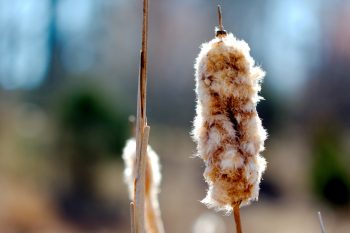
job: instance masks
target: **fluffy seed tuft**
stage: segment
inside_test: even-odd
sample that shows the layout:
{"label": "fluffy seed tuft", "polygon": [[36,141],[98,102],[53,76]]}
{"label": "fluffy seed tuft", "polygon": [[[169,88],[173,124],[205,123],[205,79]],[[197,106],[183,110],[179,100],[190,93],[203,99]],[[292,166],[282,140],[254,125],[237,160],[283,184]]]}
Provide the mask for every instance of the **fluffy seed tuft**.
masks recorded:
{"label": "fluffy seed tuft", "polygon": [[217,36],[211,41],[202,45],[200,53],[197,58],[195,68],[197,103],[196,114],[192,134],[197,146],[198,156],[204,160],[206,167],[204,174],[205,179],[209,186],[207,195],[202,202],[209,207],[230,212],[235,205],[247,205],[250,201],[258,199],[259,185],[262,174],[266,167],[266,160],[259,155],[264,149],[264,142],[267,136],[256,110],[257,103],[261,98],[258,94],[261,88],[260,84],[265,74],[263,70],[255,65],[253,59],[249,53],[249,46],[244,41],[238,40],[231,34]]}

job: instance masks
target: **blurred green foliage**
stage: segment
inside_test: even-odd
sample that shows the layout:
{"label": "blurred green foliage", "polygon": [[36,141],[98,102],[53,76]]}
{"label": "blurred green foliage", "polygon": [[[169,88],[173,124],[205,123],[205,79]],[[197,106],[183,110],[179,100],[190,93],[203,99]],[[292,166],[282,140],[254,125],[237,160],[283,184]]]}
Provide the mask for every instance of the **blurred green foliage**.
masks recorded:
{"label": "blurred green foliage", "polygon": [[106,155],[119,156],[124,145],[129,132],[128,125],[127,116],[110,102],[99,92],[90,88],[86,88],[75,92],[66,97],[61,110],[61,122],[60,126],[63,131],[62,138],[64,147],[76,148],[75,156],[83,157],[90,156],[94,157]]}
{"label": "blurred green foliage", "polygon": [[66,218],[85,225],[91,228],[94,224],[93,220],[99,219],[102,215],[100,221],[110,220],[116,218],[113,214],[110,218],[110,207],[103,205],[97,191],[97,178],[96,168],[98,164],[110,158],[120,158],[122,150],[129,132],[128,121],[127,115],[122,111],[123,107],[117,107],[116,103],[104,95],[106,94],[94,85],[76,88],[72,88],[68,93],[63,94],[63,100],[60,105],[58,117],[59,125],[57,143],[57,163],[61,163],[62,171],[68,178],[64,185],[57,193],[56,199],[60,213]]}
{"label": "blurred green foliage", "polygon": [[312,174],[313,185],[315,191],[318,196],[333,206],[341,206],[349,204],[350,200],[350,183],[345,164],[343,160],[343,153],[341,141],[339,135],[339,130],[331,129],[329,128],[320,130],[317,132],[314,138],[313,150],[314,156]]}
{"label": "blurred green foliage", "polygon": [[267,130],[270,134],[277,131],[282,128],[283,124],[287,123],[285,122],[287,117],[286,110],[283,106],[283,99],[280,98],[274,91],[268,83],[264,84],[262,90],[260,94],[264,99],[257,104],[257,110],[261,119],[262,119],[263,125]]}

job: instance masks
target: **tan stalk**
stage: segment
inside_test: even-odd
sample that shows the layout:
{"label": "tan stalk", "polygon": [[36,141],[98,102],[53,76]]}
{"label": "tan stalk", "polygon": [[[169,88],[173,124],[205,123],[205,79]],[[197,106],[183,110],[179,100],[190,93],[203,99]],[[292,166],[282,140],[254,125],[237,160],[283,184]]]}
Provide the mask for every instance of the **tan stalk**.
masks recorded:
{"label": "tan stalk", "polygon": [[135,232],[135,228],[134,213],[134,204],[132,201],[130,204],[130,213],[131,229],[131,233],[134,233]]}
{"label": "tan stalk", "polygon": [[135,229],[135,233],[144,233],[145,231],[145,181],[146,159],[146,155],[150,128],[147,124],[146,111],[146,98],[147,76],[147,39],[148,25],[148,0],[143,0],[143,13],[142,36],[142,44],[140,60],[140,70],[138,86],[137,114],[136,131],[136,169],[135,188],[134,201],[135,205],[134,212]]}
{"label": "tan stalk", "polygon": [[150,128],[149,126],[145,125],[142,129],[138,131],[137,139],[141,140],[140,141],[140,146],[137,145],[137,169],[136,173],[137,173],[135,181],[135,192],[134,199],[135,204],[136,202],[134,214],[135,213],[134,221],[135,219],[135,233],[145,233],[145,178],[146,162],[147,158],[146,157],[148,141],[149,134]]}
{"label": "tan stalk", "polygon": [[219,26],[219,30],[221,31],[225,30],[223,29],[222,16],[221,7],[222,6],[218,5],[218,12]]}
{"label": "tan stalk", "polygon": [[217,10],[218,15],[218,19],[219,23],[218,27],[216,31],[216,37],[221,37],[226,35],[227,33],[224,29],[222,19],[222,14],[221,7],[219,4]]}
{"label": "tan stalk", "polygon": [[242,233],[242,229],[240,215],[240,205],[238,204],[239,205],[235,205],[234,210],[234,218],[236,225],[236,233]]}
{"label": "tan stalk", "polygon": [[143,0],[143,12],[142,35],[142,46],[140,56],[140,69],[138,87],[137,113],[136,130],[136,171],[134,201],[135,205],[133,209],[134,211],[134,232],[131,233],[145,233],[145,187],[146,171],[147,157],[146,157],[148,142],[150,128],[147,124],[146,109],[146,98],[147,76],[147,67],[148,23],[148,0]]}

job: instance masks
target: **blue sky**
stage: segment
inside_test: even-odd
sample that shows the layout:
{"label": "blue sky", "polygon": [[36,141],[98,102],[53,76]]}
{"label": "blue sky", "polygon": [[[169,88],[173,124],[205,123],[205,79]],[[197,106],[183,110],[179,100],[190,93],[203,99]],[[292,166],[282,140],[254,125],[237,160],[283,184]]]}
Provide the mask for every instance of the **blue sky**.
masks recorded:
{"label": "blue sky", "polygon": [[[309,76],[312,69],[319,64],[320,50],[321,24],[320,20],[321,14],[321,7],[325,1],[311,0],[307,1],[297,0],[266,0],[266,6],[263,19],[257,23],[258,27],[252,41],[260,45],[259,52],[264,61],[261,65],[266,68],[270,76],[270,82],[278,90],[288,93],[295,93]],[[50,53],[48,31],[50,23],[50,0],[0,0],[0,85],[5,89],[30,89],[39,86],[45,77],[47,70]],[[108,4],[112,7],[118,7],[118,3],[135,5],[129,1],[120,1],[60,0],[57,9],[57,22],[60,37],[65,39],[65,47],[62,52],[64,66],[68,70],[83,71],[89,68],[93,62],[91,55],[93,51],[88,40],[89,30],[94,24],[94,12],[98,4]],[[222,1],[222,4],[228,4],[228,1]],[[175,1],[170,4],[179,4]]]}

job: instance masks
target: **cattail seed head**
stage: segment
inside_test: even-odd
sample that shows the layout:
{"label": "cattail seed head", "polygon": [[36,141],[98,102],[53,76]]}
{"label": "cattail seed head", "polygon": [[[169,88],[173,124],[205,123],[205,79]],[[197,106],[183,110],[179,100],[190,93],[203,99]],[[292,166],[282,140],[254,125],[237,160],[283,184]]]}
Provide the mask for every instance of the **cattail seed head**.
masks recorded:
{"label": "cattail seed head", "polygon": [[[146,228],[146,233],[164,233],[164,227],[161,219],[161,215],[159,207],[158,196],[161,179],[159,160],[158,156],[152,148],[148,145],[147,149],[145,181],[145,206]],[[130,200],[134,201],[134,182],[136,175],[136,141],[133,137],[127,141],[127,142],[124,148],[122,157],[125,163],[124,178],[125,183],[128,185],[129,193]]]}
{"label": "cattail seed head", "polygon": [[[158,155],[155,152],[149,145],[147,151],[146,177],[145,186],[145,191],[146,195],[155,196],[159,193],[159,189],[161,178],[160,168]],[[122,157],[125,163],[124,178],[125,183],[128,185],[129,192],[129,196],[130,200],[134,200],[134,181],[136,174],[136,142],[134,138],[132,138],[127,141],[126,145],[123,150],[123,154]]]}
{"label": "cattail seed head", "polygon": [[265,159],[259,155],[264,149],[264,141],[267,136],[256,110],[256,104],[261,98],[258,94],[264,73],[259,67],[255,66],[253,58],[249,54],[249,46],[243,41],[238,40],[231,34],[220,34],[211,41],[202,45],[200,53],[197,58],[195,66],[197,103],[196,116],[194,122],[193,137],[197,144],[198,156],[204,160],[206,167],[204,174],[205,179],[209,186],[207,195],[203,202],[209,207],[213,207],[219,210],[231,211],[234,206],[247,204],[251,201],[258,199],[259,185],[262,174],[266,166]]}

